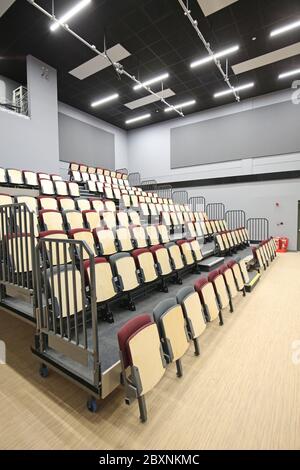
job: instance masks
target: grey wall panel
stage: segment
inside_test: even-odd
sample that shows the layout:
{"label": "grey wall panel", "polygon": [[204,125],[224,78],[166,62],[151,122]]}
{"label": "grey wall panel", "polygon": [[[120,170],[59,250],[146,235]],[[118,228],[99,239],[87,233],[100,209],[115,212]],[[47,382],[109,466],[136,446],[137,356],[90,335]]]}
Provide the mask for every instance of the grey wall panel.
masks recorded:
{"label": "grey wall panel", "polygon": [[181,168],[197,165],[258,157],[295,153],[300,151],[300,136],[298,124],[300,117],[300,106],[288,101],[252,110],[246,111],[185,126],[176,127],[171,129],[171,168]]}
{"label": "grey wall panel", "polygon": [[84,163],[93,166],[101,166],[111,168],[115,168],[115,136],[111,133],[90,125],[61,113],[58,114],[59,131],[59,136],[60,158],[61,161]]}

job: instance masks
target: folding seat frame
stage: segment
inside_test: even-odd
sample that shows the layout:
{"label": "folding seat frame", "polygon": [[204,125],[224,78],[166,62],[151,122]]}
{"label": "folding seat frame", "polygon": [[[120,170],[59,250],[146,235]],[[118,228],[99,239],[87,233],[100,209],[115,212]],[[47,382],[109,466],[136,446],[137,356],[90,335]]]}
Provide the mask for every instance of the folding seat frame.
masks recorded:
{"label": "folding seat frame", "polygon": [[[144,228],[140,225],[131,225],[130,228],[132,236],[133,241],[135,246],[135,248],[144,248],[148,247],[148,244]],[[142,236],[137,236],[139,235],[144,235]]]}
{"label": "folding seat frame", "polygon": [[[64,245],[54,244],[54,240],[67,240],[68,236],[65,231],[61,230],[49,230],[40,232],[39,237],[41,239],[46,238],[50,240],[53,239],[53,248],[51,245],[51,241],[45,242],[46,258],[46,262],[50,265],[55,266],[67,263],[67,264],[72,261],[72,257],[70,247],[68,248]],[[41,253],[42,259],[44,254],[45,253]],[[60,262],[64,260],[64,263]],[[52,248],[52,250],[49,249]]]}
{"label": "folding seat frame", "polygon": [[6,245],[5,251],[6,255],[5,260],[7,267],[11,272],[12,279],[14,284],[29,288],[32,288],[32,272],[34,268],[33,264],[34,254],[32,250],[32,237],[30,233],[19,232],[17,233],[4,234],[2,242]]}
{"label": "folding seat frame", "polygon": [[89,192],[94,193],[95,193],[99,192],[97,186],[96,182],[89,180],[86,184],[86,188]]}
{"label": "folding seat frame", "polygon": [[112,230],[108,228],[99,228],[101,229],[97,229],[93,230],[93,234],[98,248],[101,255],[107,257],[116,254],[118,251],[114,234]]}
{"label": "folding seat frame", "polygon": [[114,201],[108,200],[106,200],[104,201],[105,205],[105,209],[107,212],[111,212],[115,213],[116,211],[116,205]]}
{"label": "folding seat frame", "polygon": [[178,240],[176,243],[180,248],[184,261],[185,264],[187,268],[189,267],[193,269],[193,271],[198,272],[198,268],[196,260],[195,260],[191,246],[188,240]]}
{"label": "folding seat frame", "polygon": [[165,224],[160,224],[156,226],[159,237],[159,240],[161,244],[165,244],[170,242],[170,239],[168,230]]}
{"label": "folding seat frame", "polygon": [[137,226],[140,225],[141,225],[141,220],[139,215],[137,211],[131,210],[128,213],[130,219],[132,224]]}
{"label": "folding seat frame", "polygon": [[[40,221],[43,231],[47,231],[58,230],[64,231],[64,223],[62,215],[59,211],[46,209],[47,210],[43,210],[39,211],[39,215]],[[53,219],[50,224],[50,218]]]}
{"label": "folding seat frame", "polygon": [[188,333],[194,344],[195,353],[196,357],[200,355],[200,351],[199,338],[206,328],[206,322],[204,314],[202,305],[198,294],[192,286],[186,286],[179,290],[176,296],[178,304],[180,304],[186,321]]}
{"label": "folding seat frame", "polygon": [[72,170],[70,174],[71,180],[75,182],[80,183],[82,182],[82,179],[80,171],[76,170]]}
{"label": "folding seat frame", "polygon": [[85,228],[84,223],[83,215],[80,211],[72,210],[68,210],[62,212],[65,223],[65,224],[67,231],[73,230],[74,229]]}
{"label": "folding seat frame", "polygon": [[219,318],[219,324],[221,327],[224,323],[222,312],[216,296],[213,284],[209,282],[205,277],[198,279],[194,285],[195,290],[199,295],[204,311],[205,316],[208,321],[213,321],[217,318]]}
{"label": "folding seat frame", "polygon": [[141,282],[138,270],[137,270],[134,258],[128,253],[124,252],[120,253],[117,253],[109,257],[112,268],[114,274],[116,278],[118,288],[122,295],[122,296],[126,296],[127,300],[128,309],[135,312],[136,308],[133,299],[133,294],[140,288]]}
{"label": "folding seat frame", "polygon": [[183,259],[180,248],[179,247],[176,243],[172,242],[165,244],[165,247],[168,251],[173,271],[176,273],[176,280],[179,285],[181,285],[182,284],[181,273],[185,270],[185,266],[183,260]]}
{"label": "folding seat frame", "polygon": [[7,184],[8,180],[7,182],[7,177],[6,170],[4,168],[0,167],[0,184]]}
{"label": "folding seat frame", "polygon": [[137,249],[132,252],[132,255],[135,260],[136,265],[141,279],[141,283],[145,285],[151,284],[159,282],[160,284],[160,290],[163,291],[163,284],[161,279],[158,273],[153,255],[151,251],[147,248],[140,248],[142,249]]}
{"label": "folding seat frame", "polygon": [[41,210],[54,210],[58,211],[58,205],[57,200],[55,197],[47,196],[38,196],[37,201],[38,199],[38,204]]}
{"label": "folding seat frame", "polygon": [[[145,394],[154,388],[164,375],[167,365],[157,327],[148,314],[144,314],[136,317],[128,321],[118,332],[118,338],[122,376],[122,382],[125,388],[125,402],[128,406],[137,398],[139,409],[141,422],[147,422],[147,411],[145,398]],[[130,374],[126,373],[130,368]]]}
{"label": "folding seat frame", "polygon": [[40,187],[40,191],[42,195],[54,196],[55,194],[55,190],[53,182],[49,179],[40,179],[39,181]]}
{"label": "folding seat frame", "polygon": [[230,268],[233,274],[237,289],[239,291],[243,293],[243,296],[246,296],[245,283],[242,274],[241,269],[239,265],[236,261],[232,260],[227,263],[228,270]]}
{"label": "folding seat frame", "polygon": [[162,292],[166,293],[168,292],[167,281],[170,278],[174,278],[174,273],[172,267],[171,262],[168,251],[163,245],[157,245],[149,248],[149,249],[153,255],[156,266],[157,271],[162,280],[162,289],[161,287]]}
{"label": "folding seat frame", "polygon": [[21,170],[9,168],[9,169],[6,170],[7,174],[8,183],[12,185],[18,185],[16,186],[24,185],[23,174]]}
{"label": "folding seat frame", "polygon": [[[71,238],[78,241],[84,241],[93,253],[96,258],[98,256],[97,247],[95,241],[95,239],[91,231],[88,229],[82,228],[84,229],[74,229],[69,231],[68,233]],[[82,251],[82,255],[81,253],[77,253],[78,257],[85,257],[84,259],[86,260],[88,256],[87,252]]]}
{"label": "folding seat frame", "polygon": [[161,338],[164,352],[168,363],[176,363],[177,377],[182,377],[183,372],[181,359],[188,349],[190,344],[190,340],[186,325],[184,316],[181,305],[178,305],[176,298],[169,298],[159,303],[153,310],[153,318],[157,325],[159,334]]}
{"label": "folding seat frame", "polygon": [[[97,311],[100,316],[101,320],[105,321],[109,323],[113,323],[114,319],[113,315],[110,309],[110,302],[116,299],[118,291],[114,278],[110,264],[106,258],[100,257],[96,257],[94,261],[95,261],[95,278]],[[86,276],[86,282],[88,286],[88,294],[90,294],[90,260],[86,260],[84,263],[84,268]]]}
{"label": "folding seat frame", "polygon": [[114,233],[117,241],[118,247],[120,252],[129,252],[135,249],[134,248],[134,247],[129,228],[125,226],[124,227],[120,226],[114,230]]}
{"label": "folding seat frame", "polygon": [[85,225],[89,230],[93,231],[93,230],[101,227],[101,221],[99,213],[95,210],[83,210],[82,213],[85,224]]}
{"label": "folding seat frame", "polygon": [[16,203],[18,204],[22,204],[22,203],[26,204],[26,205],[28,209],[29,210],[35,214],[37,214],[38,210],[38,203],[37,199],[33,196],[23,196],[19,195],[21,196],[16,196]]}
{"label": "folding seat frame", "polygon": [[196,264],[203,260],[203,256],[200,244],[198,239],[187,239],[187,241],[190,245]]}
{"label": "folding seat frame", "polygon": [[160,243],[159,236],[157,229],[158,228],[154,225],[149,225],[145,226],[145,231],[147,239],[149,246],[154,246],[159,244]]}
{"label": "folding seat frame", "polygon": [[76,207],[75,202],[72,198],[65,196],[60,196],[56,198],[59,205],[59,207],[61,211],[72,210],[76,210]]}
{"label": "folding seat frame", "polygon": [[81,211],[82,213],[85,210],[90,210],[91,208],[90,202],[89,199],[81,198],[77,199],[76,198],[76,203],[77,209]]}
{"label": "folding seat frame", "polygon": [[216,297],[219,304],[220,309],[223,310],[227,308],[229,305],[231,314],[234,311],[233,306],[232,300],[227,287],[224,276],[223,275],[218,268],[215,270],[209,273],[208,277],[208,281],[213,285],[215,292]]}
{"label": "folding seat frame", "polygon": [[115,229],[117,226],[116,217],[115,213],[107,211],[102,211],[104,212],[100,212],[101,220],[103,221],[103,225],[108,228],[111,229]]}
{"label": "folding seat frame", "polygon": [[53,183],[55,190],[56,195],[61,196],[67,196],[69,195],[68,186],[67,182],[63,181],[59,180],[61,181],[53,181]]}
{"label": "folding seat frame", "polygon": [[38,187],[39,185],[38,178],[36,173],[32,171],[23,170],[23,178],[25,185],[32,187]]}
{"label": "folding seat frame", "polygon": [[91,206],[92,209],[97,211],[98,212],[103,212],[104,210],[104,202],[102,200],[98,199],[97,199],[91,198],[93,199],[89,199]]}
{"label": "folding seat frame", "polygon": [[128,215],[128,213],[123,211],[119,211],[117,214],[118,225],[121,226],[125,227],[129,227],[130,223]]}
{"label": "folding seat frame", "polygon": [[85,171],[81,171],[81,174],[82,182],[84,182],[84,183],[90,180],[90,175]]}
{"label": "folding seat frame", "polygon": [[70,196],[76,198],[80,197],[80,193],[78,183],[74,182],[67,182],[67,186],[68,190]]}
{"label": "folding seat frame", "polygon": [[221,274],[222,274],[224,278],[229,296],[231,300],[232,306],[232,310],[233,308],[233,300],[237,295],[239,291],[237,287],[233,273],[233,271],[225,264],[219,268],[220,275]]}

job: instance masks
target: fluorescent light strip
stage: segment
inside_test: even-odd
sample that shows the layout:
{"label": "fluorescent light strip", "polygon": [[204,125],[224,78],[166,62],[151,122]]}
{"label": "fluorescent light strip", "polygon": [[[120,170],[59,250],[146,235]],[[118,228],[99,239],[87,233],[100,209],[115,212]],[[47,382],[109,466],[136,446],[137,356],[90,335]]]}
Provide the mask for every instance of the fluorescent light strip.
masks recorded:
{"label": "fluorescent light strip", "polygon": [[232,90],[230,89],[220,92],[214,94],[214,98],[216,98],[230,94],[236,92],[251,88],[254,86],[254,82],[249,83],[238,87],[234,87],[234,89]]}
{"label": "fluorescent light strip", "polygon": [[142,88],[143,86],[147,86],[157,82],[160,82],[168,78],[169,76],[169,74],[167,73],[165,73],[158,76],[148,80],[139,85],[134,86],[133,88],[134,90],[138,90]]}
{"label": "fluorescent light strip", "polygon": [[92,2],[90,1],[92,0],[82,0],[58,20],[59,22],[58,24],[57,22],[51,25],[50,30],[53,31],[57,30],[60,27],[59,23],[64,23],[70,19],[83,9],[85,7]]}
{"label": "fluorescent light strip", "polygon": [[148,114],[142,115],[135,118],[130,119],[125,121],[126,124],[130,124],[136,122],[146,119],[147,119],[151,117],[151,115],[149,112]]}
{"label": "fluorescent light strip", "polygon": [[284,33],[297,28],[300,28],[300,20],[296,21],[287,25],[271,31],[270,36],[272,37],[277,36]]}
{"label": "fluorescent light strip", "polygon": [[300,68],[298,69],[292,70],[288,72],[283,73],[278,76],[278,79],[284,79],[284,78],[299,74],[300,74]]}
{"label": "fluorescent light strip", "polygon": [[229,48],[223,50],[215,54],[209,55],[208,56],[201,59],[195,61],[190,64],[190,68],[194,68],[212,61],[215,59],[218,59],[222,57],[227,56],[239,50],[239,45],[236,45]]}
{"label": "fluorescent light strip", "polygon": [[196,100],[189,100],[191,101],[184,102],[173,106],[173,108],[165,108],[165,110],[163,111],[167,112],[174,111],[176,109],[181,109],[185,107],[190,106],[196,103]]}
{"label": "fluorescent light strip", "polygon": [[111,95],[104,98],[96,101],[92,103],[91,102],[91,107],[96,107],[106,103],[110,101],[118,98],[119,96],[120,95],[116,93],[116,94]]}

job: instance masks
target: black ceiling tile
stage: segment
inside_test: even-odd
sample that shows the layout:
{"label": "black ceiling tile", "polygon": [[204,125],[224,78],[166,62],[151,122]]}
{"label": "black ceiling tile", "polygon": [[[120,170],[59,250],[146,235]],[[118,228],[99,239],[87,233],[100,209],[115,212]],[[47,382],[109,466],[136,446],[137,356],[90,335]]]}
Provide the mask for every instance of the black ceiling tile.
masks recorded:
{"label": "black ceiling tile", "polygon": [[[190,69],[190,62],[208,54],[177,1],[163,0],[97,0],[69,24],[88,41],[95,43],[99,50],[103,50],[105,33],[107,48],[120,42],[132,55],[121,62],[126,70],[144,80],[165,70],[171,75],[163,86],[172,88],[177,95],[167,100],[176,103],[193,98],[197,100],[196,105],[186,109],[185,115],[232,102],[233,96],[223,97],[217,100],[212,97],[215,92],[225,88],[222,77],[213,63],[194,69]],[[67,72],[95,56],[91,51],[62,29],[54,34],[49,31],[50,21],[28,3],[18,0],[0,20],[0,73],[26,84],[26,73],[25,56],[30,53],[58,70],[58,94],[61,101],[118,126],[126,129],[125,120],[130,116],[148,112],[152,114],[150,121],[133,124],[130,128],[141,127],[177,117],[176,113],[165,113],[163,104],[158,102],[133,111],[126,108],[124,104],[147,94],[144,90],[135,93],[132,81],[123,74],[119,80],[112,66],[81,81],[72,76]],[[271,29],[287,23],[300,16],[300,0],[240,0],[206,18],[196,0],[190,0],[189,5],[202,33],[216,51],[232,44],[240,44],[240,50],[229,58],[229,73],[233,86],[253,80],[256,87],[241,93],[242,99],[290,87],[293,79],[278,80],[279,73],[300,66],[300,56],[287,59],[238,76],[234,75],[230,65],[235,64],[288,45],[300,40],[300,29],[274,38],[269,37]],[[91,100],[113,92],[120,93],[120,99],[104,107],[94,109],[90,107]],[[73,0],[62,0],[55,2],[57,16],[74,4]],[[39,0],[39,4],[48,11],[51,7],[51,0]],[[161,85],[153,85],[153,90],[159,90]]]}

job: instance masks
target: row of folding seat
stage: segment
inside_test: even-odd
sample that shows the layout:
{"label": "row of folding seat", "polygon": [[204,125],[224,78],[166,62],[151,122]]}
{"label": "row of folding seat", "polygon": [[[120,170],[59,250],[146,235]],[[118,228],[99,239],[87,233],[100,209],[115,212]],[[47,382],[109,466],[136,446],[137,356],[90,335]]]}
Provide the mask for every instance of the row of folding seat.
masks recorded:
{"label": "row of folding seat", "polygon": [[244,244],[249,245],[250,243],[248,231],[246,228],[242,227],[234,230],[228,230],[220,232],[215,235],[215,240],[220,254],[224,255],[231,252],[236,250],[237,247],[244,243]]}
{"label": "row of folding seat", "polygon": [[[122,189],[126,188],[130,188],[130,185],[128,179],[123,179],[107,175],[96,173],[92,173],[76,171],[71,170],[70,173],[70,180],[80,183],[86,183],[87,188],[89,188],[89,183],[96,183],[98,182],[103,184],[114,185],[118,188]],[[92,188],[95,186],[91,185],[90,187]]]}
{"label": "row of folding seat", "polygon": [[71,162],[69,166],[69,172],[74,171],[78,171],[82,173],[95,174],[102,174],[106,176],[117,177],[115,178],[126,180],[128,179],[128,175],[125,173],[107,169],[100,167],[96,167],[85,165],[87,164]]}
{"label": "row of folding seat", "polygon": [[267,268],[274,259],[276,256],[276,246],[275,242],[273,238],[270,238],[272,239],[262,241],[257,247],[253,248],[252,249],[253,255],[259,270],[266,270]]}
{"label": "row of folding seat", "polygon": [[12,169],[8,169],[0,168],[0,184],[4,185],[23,186],[37,188],[41,179],[48,179],[52,181],[58,181],[62,180],[62,176],[55,174],[37,173],[32,171],[26,170]]}
{"label": "row of folding seat", "polygon": [[147,412],[145,400],[145,394],[154,388],[164,375],[168,364],[175,363],[178,378],[183,375],[182,358],[189,348],[191,340],[193,343],[196,356],[200,355],[199,338],[204,332],[208,323],[218,319],[221,326],[224,322],[222,312],[229,307],[233,313],[233,301],[241,291],[245,296],[245,284],[247,280],[247,269],[243,260],[238,263],[232,261],[218,270],[209,274],[208,278],[202,277],[196,281],[194,287],[190,286],[184,287],[178,292],[176,298],[167,299],[159,303],[153,310],[153,319],[148,313],[138,316],[128,321],[118,332],[118,340],[122,372],[122,382],[125,387],[125,402],[130,405],[136,397],[138,401],[141,421],[145,422],[147,418]]}
{"label": "row of folding seat", "polygon": [[78,184],[74,182],[67,182],[62,180],[58,180],[54,181],[47,179],[39,179],[40,194],[42,195],[55,196],[53,195],[63,196],[80,197],[80,193]]}
{"label": "row of folding seat", "polygon": [[[167,292],[167,279],[171,278],[182,284],[181,276],[187,270],[196,270],[198,263],[202,258],[201,246],[197,240],[181,240],[176,243],[170,241],[164,245],[159,243],[161,239],[156,231],[156,239],[150,241],[158,243],[154,246],[149,246],[149,240],[145,240],[147,246],[136,248],[133,244],[129,230],[124,227],[119,229],[117,236],[118,248],[115,244],[116,234],[106,230],[96,229],[93,234],[90,230],[69,230],[69,236],[74,239],[84,241],[95,256],[95,268],[97,296],[97,303],[102,305],[105,319],[113,320],[109,307],[110,302],[121,296],[127,298],[129,309],[135,309],[131,294],[141,286],[158,284],[162,291]],[[40,238],[44,238],[48,248],[48,259],[54,267],[57,260],[57,252],[64,249],[63,245],[55,247],[55,240],[67,240],[68,236],[63,230],[53,230],[40,233]],[[53,273],[58,276],[72,258],[68,255],[67,261],[60,252],[60,273]],[[90,275],[90,265],[86,262],[87,279]],[[109,276],[104,276],[104,271],[109,272]],[[88,261],[89,255],[86,255],[84,259]],[[60,308],[65,311],[66,305]],[[74,311],[68,313],[74,316]],[[106,237],[110,234],[111,238]],[[152,229],[155,227],[146,227]]]}

